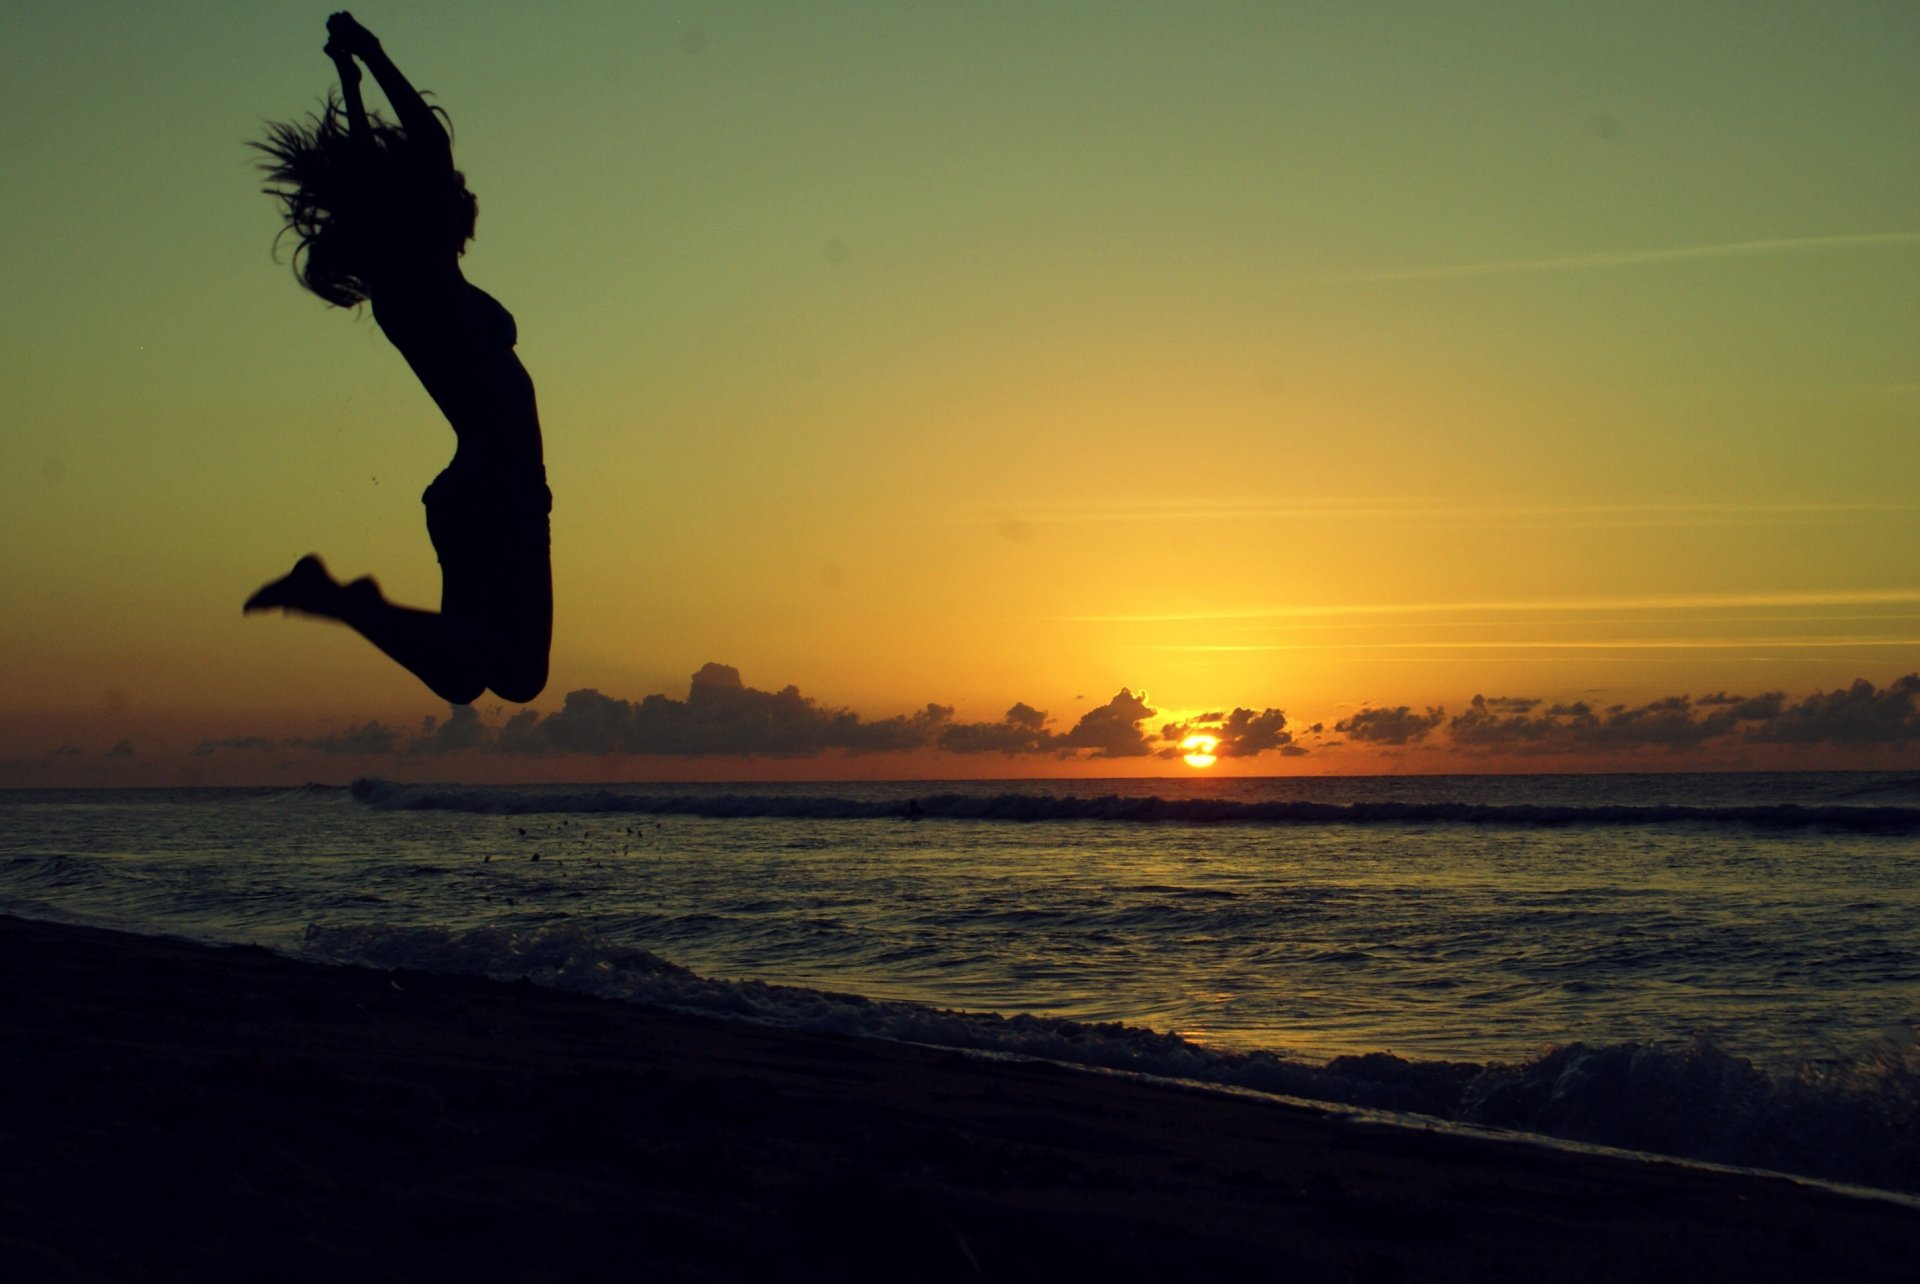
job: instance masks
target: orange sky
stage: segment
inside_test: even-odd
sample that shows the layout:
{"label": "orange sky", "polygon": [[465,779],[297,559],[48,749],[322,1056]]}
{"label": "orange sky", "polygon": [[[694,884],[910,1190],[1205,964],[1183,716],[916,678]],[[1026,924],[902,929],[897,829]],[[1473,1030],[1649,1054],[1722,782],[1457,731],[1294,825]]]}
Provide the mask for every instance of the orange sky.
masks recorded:
{"label": "orange sky", "polygon": [[[0,486],[14,552],[0,568],[0,784],[270,781],[380,774],[484,779],[1185,773],[1158,734],[1200,714],[1283,710],[1290,739],[1214,772],[1911,765],[1916,734],[1901,677],[1920,668],[1920,518],[1910,484],[1920,452],[1920,10],[1897,5],[1430,6],[1384,2],[1137,10],[1069,3],[924,11],[866,2],[787,7],[420,4],[358,13],[448,110],[483,214],[467,272],[514,310],[547,430],[558,604],[552,685],[532,709],[564,743],[568,693],[689,702],[689,676],[711,662],[867,725],[950,708],[880,752],[684,753],[648,723],[564,752],[540,739],[489,747],[513,712],[484,701],[474,749],[431,754],[415,742],[449,710],[345,629],[238,613],[246,593],[311,549],[410,603],[438,595],[418,494],[451,454],[451,435],[376,325],[305,296],[270,254],[275,216],[242,145],[268,119],[306,111],[329,84],[320,12],[297,5],[21,7],[0,28],[7,85],[4,377],[15,408]],[[1149,694],[1140,745],[1063,742],[1122,689]],[[996,726],[1018,701],[1049,717],[1019,752],[939,753]],[[1502,731],[1464,717],[1475,695],[1517,698]],[[1646,710],[1683,695],[1692,731]],[[1774,692],[1748,719],[1704,721]]]}

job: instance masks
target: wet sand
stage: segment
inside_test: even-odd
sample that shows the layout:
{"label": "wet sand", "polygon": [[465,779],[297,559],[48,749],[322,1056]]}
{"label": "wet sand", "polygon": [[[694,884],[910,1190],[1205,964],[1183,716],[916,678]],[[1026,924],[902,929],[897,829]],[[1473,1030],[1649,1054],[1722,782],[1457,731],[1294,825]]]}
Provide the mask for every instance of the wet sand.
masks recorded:
{"label": "wet sand", "polygon": [[1786,1182],[1371,1124],[1271,1102],[857,1039],[793,1034],[479,980],[308,965],[272,956],[0,917],[0,1279],[542,1280],[1666,1280],[1909,1280],[1920,1270],[1920,1210]]}

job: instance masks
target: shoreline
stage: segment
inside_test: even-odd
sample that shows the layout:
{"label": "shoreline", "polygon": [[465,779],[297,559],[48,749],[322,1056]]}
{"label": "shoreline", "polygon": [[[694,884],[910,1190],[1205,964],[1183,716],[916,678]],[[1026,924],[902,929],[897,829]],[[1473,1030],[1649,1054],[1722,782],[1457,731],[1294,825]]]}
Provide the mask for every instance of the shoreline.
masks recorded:
{"label": "shoreline", "polygon": [[1078,1277],[1351,1280],[1908,1278],[1920,1247],[1920,1209],[1793,1179],[1383,1122],[1270,1098],[843,1036],[793,1033],[482,979],[309,964],[250,947],[218,947],[0,916],[0,1086],[12,1108],[0,1115],[0,1271],[19,1279],[202,1279],[262,1272],[300,1279],[551,1278],[1052,1280]]}
{"label": "shoreline", "polygon": [[1729,1177],[1779,1180],[1852,1199],[1885,1202],[1920,1213],[1920,1193],[1884,1188],[1795,1172],[1643,1150],[1497,1126],[1444,1119],[1412,1111],[1330,1101],[1232,1084],[1180,1079],[1146,1072],[1070,1063],[981,1050],[961,1050],[987,1061],[1036,1061],[1091,1075],[1113,1077],[1173,1091],[1191,1091],[1259,1102],[1324,1115],[1355,1127],[1399,1128],[1422,1133],[1456,1137],[1489,1144],[1537,1148],[1555,1153],[1670,1166]]}

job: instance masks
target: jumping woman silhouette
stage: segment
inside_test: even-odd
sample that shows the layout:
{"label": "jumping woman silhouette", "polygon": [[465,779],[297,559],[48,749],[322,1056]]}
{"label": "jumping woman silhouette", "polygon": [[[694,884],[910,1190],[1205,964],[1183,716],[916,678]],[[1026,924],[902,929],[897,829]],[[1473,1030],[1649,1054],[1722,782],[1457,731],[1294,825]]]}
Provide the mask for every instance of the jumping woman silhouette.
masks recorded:
{"label": "jumping woman silhouette", "polygon": [[[428,532],[442,569],[442,600],[438,613],[391,604],[370,576],[342,584],[311,554],[247,599],[245,612],[276,609],[340,621],[353,628],[449,702],[467,704],[489,689],[511,702],[530,702],[546,685],[552,616],[548,492],[533,384],[514,351],[516,324],[504,307],[464,278],[458,262],[474,232],[477,204],[455,164],[443,121],[385,55],[379,41],[345,11],[329,17],[326,51],[339,69],[342,101],[331,98],[307,124],[274,124],[258,147],[296,246],[294,269],[304,287],[335,307],[370,302],[374,317],[451,424],[457,439],[454,458],[423,494]],[[398,117],[397,126],[364,108],[357,59],[371,72]]]}

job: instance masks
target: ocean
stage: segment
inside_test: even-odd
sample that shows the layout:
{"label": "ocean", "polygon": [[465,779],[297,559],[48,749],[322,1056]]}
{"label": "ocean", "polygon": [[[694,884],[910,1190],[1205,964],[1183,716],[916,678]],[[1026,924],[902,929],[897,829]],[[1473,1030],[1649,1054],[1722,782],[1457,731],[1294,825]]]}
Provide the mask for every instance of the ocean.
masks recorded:
{"label": "ocean", "polygon": [[474,787],[360,780],[345,788],[0,791],[0,912],[214,942],[252,944],[304,958],[511,978],[732,1018],[1063,1061],[1911,1191],[1920,1186],[1920,773],[1810,773],[1005,782]]}

